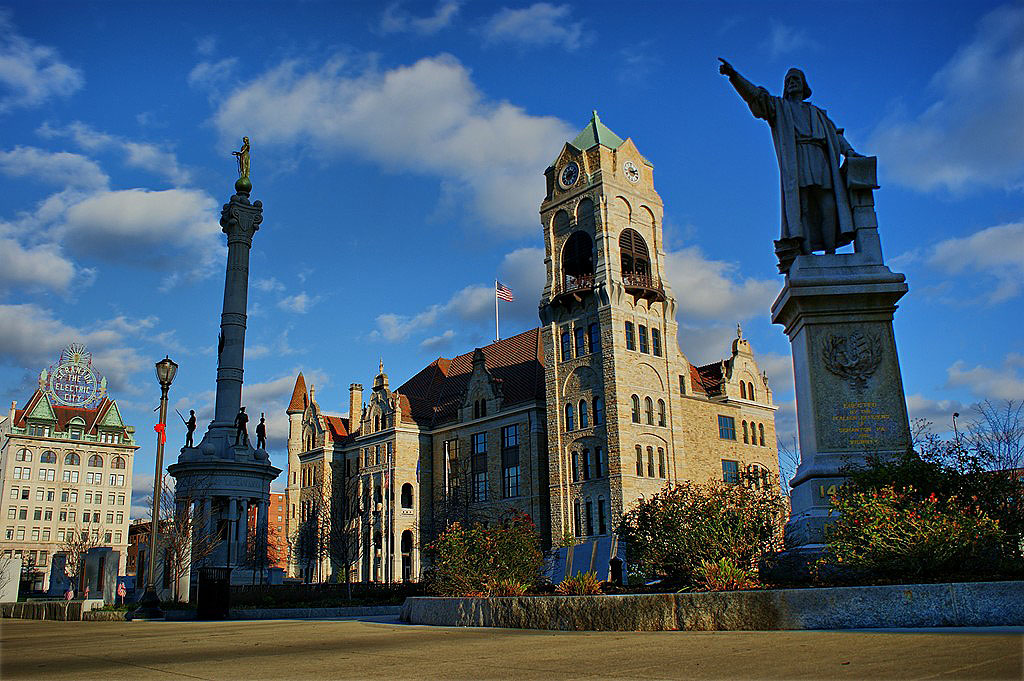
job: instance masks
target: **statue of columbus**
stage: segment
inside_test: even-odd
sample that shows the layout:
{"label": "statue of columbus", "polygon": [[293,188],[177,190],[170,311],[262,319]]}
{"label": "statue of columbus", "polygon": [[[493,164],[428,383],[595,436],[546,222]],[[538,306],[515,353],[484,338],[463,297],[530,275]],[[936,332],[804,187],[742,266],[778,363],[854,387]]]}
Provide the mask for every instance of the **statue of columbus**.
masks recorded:
{"label": "statue of columbus", "polygon": [[796,68],[790,68],[785,77],[782,97],[773,96],[764,88],[754,85],[738,73],[729,62],[721,58],[720,73],[727,76],[732,85],[749,106],[754,116],[765,120],[770,124],[780,170],[781,190],[781,236],[776,248],[791,245],[804,254],[820,251],[830,254],[854,240],[854,224],[846,182],[840,172],[840,154],[848,158],[860,157],[828,117],[825,111],[807,102],[811,92],[803,72]]}

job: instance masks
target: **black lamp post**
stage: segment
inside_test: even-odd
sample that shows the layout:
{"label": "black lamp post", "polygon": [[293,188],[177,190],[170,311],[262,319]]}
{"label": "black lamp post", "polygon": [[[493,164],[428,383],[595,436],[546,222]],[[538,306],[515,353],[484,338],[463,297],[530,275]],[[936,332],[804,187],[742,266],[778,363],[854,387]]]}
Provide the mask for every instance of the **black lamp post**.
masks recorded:
{"label": "black lamp post", "polygon": [[[132,619],[162,619],[166,616],[160,608],[160,600],[154,586],[154,575],[162,482],[163,458],[164,442],[166,438],[164,429],[158,430],[152,515],[150,535],[146,590],[137,608],[132,615]],[[159,412],[159,424],[165,428],[167,411],[168,391],[175,376],[178,365],[166,357],[155,364],[156,374],[161,387],[161,394]]]}

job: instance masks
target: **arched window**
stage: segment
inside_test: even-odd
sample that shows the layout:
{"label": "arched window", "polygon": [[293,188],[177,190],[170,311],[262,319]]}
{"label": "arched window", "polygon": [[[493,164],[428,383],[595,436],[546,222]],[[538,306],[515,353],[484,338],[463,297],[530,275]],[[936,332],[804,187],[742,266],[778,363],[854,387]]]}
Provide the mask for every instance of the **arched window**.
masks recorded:
{"label": "arched window", "polygon": [[22,461],[20,462],[28,461],[32,461],[32,452],[27,449],[19,449],[16,454],[16,461]]}
{"label": "arched window", "polygon": [[586,354],[586,329],[581,325],[575,327],[574,331],[575,339],[575,353],[578,358]]}
{"label": "arched window", "polygon": [[740,383],[740,395],[741,399],[746,399],[747,397],[746,383],[742,381]]}
{"label": "arched window", "polygon": [[658,450],[658,473],[660,478],[666,478],[666,461],[664,449],[659,447]]}
{"label": "arched window", "polygon": [[605,419],[603,398],[600,396],[595,396],[593,404],[594,420],[594,426],[603,424]]}
{"label": "arched window", "polygon": [[413,509],[413,486],[409,483],[402,484],[400,500],[402,509]]}
{"label": "arched window", "polygon": [[582,474],[583,480],[589,480],[591,471],[590,458],[590,449],[584,448],[581,453],[582,463]]}
{"label": "arched window", "polygon": [[413,548],[413,536],[411,530],[406,530],[402,532],[401,543],[401,552],[405,554],[411,553]]}
{"label": "arched window", "polygon": [[596,353],[600,351],[600,328],[598,323],[591,323],[588,328],[588,338],[591,353]]}
{"label": "arched window", "polygon": [[80,465],[80,459],[79,455],[73,452],[70,452],[66,454],[64,461],[64,465]]}
{"label": "arched window", "polygon": [[585,428],[589,427],[589,415],[587,402],[584,400],[579,401],[579,422],[580,428]]}
{"label": "arched window", "polygon": [[748,437],[748,429],[747,422],[743,420],[742,424],[743,434],[743,440],[744,444],[749,442]]}
{"label": "arched window", "polygon": [[101,456],[97,455],[91,455],[88,460],[88,467],[96,467],[103,468],[103,461]]}
{"label": "arched window", "polygon": [[561,335],[561,353],[563,361],[572,359],[572,352],[571,335],[569,331],[565,330]]}
{"label": "arched window", "polygon": [[748,398],[752,401],[756,399],[755,396],[754,388],[753,383],[748,383]]}
{"label": "arched window", "polygon": [[573,451],[571,457],[571,478],[573,482],[579,482],[579,471],[580,467],[579,456],[579,451]]}
{"label": "arched window", "polygon": [[603,477],[606,473],[606,464],[604,460],[604,450],[598,445],[595,449],[595,477]]}
{"label": "arched window", "polygon": [[40,458],[40,462],[46,464],[56,464],[57,460],[56,455],[53,451],[47,451],[43,452]]}
{"label": "arched window", "polygon": [[580,501],[578,498],[574,500],[574,519],[575,530],[574,534],[578,537],[582,535],[581,508]]}
{"label": "arched window", "polygon": [[375,432],[380,430],[380,418],[379,414],[374,416],[374,430]]}
{"label": "arched window", "polygon": [[487,402],[485,398],[480,399],[480,417],[486,417],[487,413]]}
{"label": "arched window", "polygon": [[650,397],[645,397],[645,407],[646,421],[648,425],[654,425],[654,411],[653,402]]}
{"label": "arched window", "polygon": [[626,229],[621,234],[619,240],[621,269],[623,276],[631,274],[640,275],[650,275],[650,258],[647,246],[641,235],[633,229]]}
{"label": "arched window", "polygon": [[588,497],[585,501],[585,527],[587,536],[591,536],[594,534],[593,513],[593,505],[592,500]]}
{"label": "arched window", "polygon": [[764,435],[764,429],[763,424],[758,424],[759,438],[759,442],[760,446],[765,446]]}
{"label": "arched window", "polygon": [[116,456],[112,461],[110,466],[114,469],[126,469],[126,463],[124,458],[120,456]]}
{"label": "arched window", "polygon": [[562,269],[565,277],[564,282],[565,290],[572,290],[592,286],[594,269],[593,241],[587,231],[577,230],[566,240],[562,253]]}
{"label": "arched window", "polygon": [[565,431],[572,431],[575,429],[574,418],[575,411],[574,406],[570,403],[565,404]]}
{"label": "arched window", "polygon": [[633,395],[631,399],[632,399],[632,411],[631,415],[633,423],[641,423],[640,414],[640,403],[638,395]]}
{"label": "arched window", "polygon": [[642,477],[644,473],[642,449],[640,445],[636,445],[635,449],[636,455],[636,475]]}
{"label": "arched window", "polygon": [[597,502],[598,533],[603,535],[607,533],[606,514],[606,506],[603,496],[599,496]]}
{"label": "arched window", "polygon": [[647,477],[655,477],[654,458],[653,448],[649,446],[647,449]]}
{"label": "arched window", "polygon": [[658,426],[666,426],[666,405],[663,399],[658,399]]}

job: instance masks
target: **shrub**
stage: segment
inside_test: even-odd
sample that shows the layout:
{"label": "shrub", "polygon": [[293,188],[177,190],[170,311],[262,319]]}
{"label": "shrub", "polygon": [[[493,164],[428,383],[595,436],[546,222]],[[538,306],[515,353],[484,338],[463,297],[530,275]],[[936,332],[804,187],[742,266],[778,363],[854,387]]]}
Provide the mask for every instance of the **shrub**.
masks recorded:
{"label": "shrub", "polygon": [[555,592],[560,595],[591,595],[602,594],[601,582],[598,580],[595,572],[584,572],[576,575],[567,577],[560,582],[556,587]]}
{"label": "shrub", "polygon": [[699,589],[710,591],[727,591],[758,588],[759,582],[756,573],[752,570],[745,569],[736,564],[733,560],[727,557],[723,557],[717,561],[702,561],[695,573],[695,586]]}
{"label": "shrub", "polygon": [[509,597],[525,595],[530,585],[526,583],[512,579],[499,579],[488,584],[486,595],[494,597]]}
{"label": "shrub", "polygon": [[703,562],[716,562],[725,557],[744,569],[753,569],[762,554],[776,550],[780,546],[782,526],[785,520],[785,507],[782,499],[774,491],[749,489],[743,486],[715,482],[702,485],[686,483],[669,486],[649,499],[641,500],[624,516],[618,530],[627,547],[631,572],[635,576],[660,576],[677,585],[693,585],[698,581],[697,570]]}
{"label": "shrub", "polygon": [[999,526],[978,504],[976,498],[965,500],[955,496],[941,497],[933,493],[922,499],[917,489],[909,485],[900,489],[890,484],[875,490],[860,489],[854,484],[846,484],[833,496],[831,513],[840,514],[826,529],[828,552],[819,564],[842,566],[875,578],[907,580],[955,577],[967,574],[985,574],[997,571],[1000,547],[1004,542],[1004,533]]}
{"label": "shrub", "polygon": [[491,593],[499,584],[513,582],[529,585],[535,584],[539,579],[543,556],[540,550],[540,539],[534,524],[527,514],[518,513],[507,516],[503,521],[486,527],[478,522],[469,527],[457,522],[448,527],[434,542],[427,546],[427,552],[432,564],[427,579],[432,590],[440,595],[478,595]]}

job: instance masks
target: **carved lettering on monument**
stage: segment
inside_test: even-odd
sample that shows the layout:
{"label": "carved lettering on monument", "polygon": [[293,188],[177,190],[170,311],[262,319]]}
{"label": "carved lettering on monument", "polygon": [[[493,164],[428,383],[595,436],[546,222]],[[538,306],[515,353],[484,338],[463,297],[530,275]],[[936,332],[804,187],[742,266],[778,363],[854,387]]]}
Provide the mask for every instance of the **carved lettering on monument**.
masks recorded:
{"label": "carved lettering on monument", "polygon": [[880,338],[875,334],[865,334],[859,331],[854,331],[848,335],[829,335],[822,341],[822,356],[826,369],[847,381],[851,388],[860,391],[866,387],[867,381],[879,366],[882,356]]}
{"label": "carved lettering on monument", "polygon": [[883,411],[878,403],[873,401],[854,401],[842,403],[833,419],[841,438],[849,447],[869,450],[878,446],[886,441],[891,428],[892,415]]}

